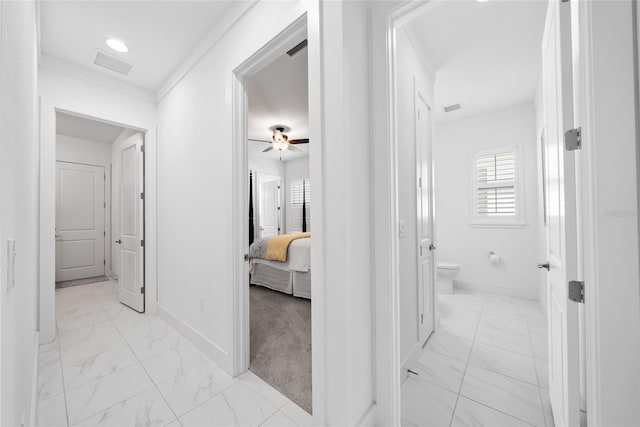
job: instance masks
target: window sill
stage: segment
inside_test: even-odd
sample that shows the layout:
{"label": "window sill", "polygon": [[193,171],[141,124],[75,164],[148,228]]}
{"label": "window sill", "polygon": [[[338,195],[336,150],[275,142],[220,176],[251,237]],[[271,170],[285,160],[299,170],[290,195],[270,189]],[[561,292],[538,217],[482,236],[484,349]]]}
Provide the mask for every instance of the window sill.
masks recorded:
{"label": "window sill", "polygon": [[527,223],[523,221],[472,221],[469,225],[474,228],[501,228],[510,229],[523,228],[527,226]]}

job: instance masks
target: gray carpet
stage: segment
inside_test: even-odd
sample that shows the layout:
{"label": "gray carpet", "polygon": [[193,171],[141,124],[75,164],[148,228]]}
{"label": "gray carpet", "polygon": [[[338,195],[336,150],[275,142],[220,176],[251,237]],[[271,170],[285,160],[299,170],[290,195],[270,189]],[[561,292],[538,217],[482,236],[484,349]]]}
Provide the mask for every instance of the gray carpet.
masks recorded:
{"label": "gray carpet", "polygon": [[89,284],[104,282],[111,280],[106,276],[98,276],[95,277],[79,279],[64,281],[56,282],[55,287],[57,289],[75,286]]}
{"label": "gray carpet", "polygon": [[250,294],[250,370],[308,412],[312,413],[311,340],[311,301],[258,286],[251,286]]}

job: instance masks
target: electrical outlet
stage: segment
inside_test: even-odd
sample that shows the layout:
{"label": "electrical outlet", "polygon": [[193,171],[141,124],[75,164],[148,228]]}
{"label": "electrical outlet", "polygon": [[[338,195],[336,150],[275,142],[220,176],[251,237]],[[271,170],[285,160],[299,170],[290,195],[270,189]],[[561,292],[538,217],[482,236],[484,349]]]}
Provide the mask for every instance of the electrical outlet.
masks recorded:
{"label": "electrical outlet", "polygon": [[404,239],[405,238],[405,234],[406,222],[404,221],[399,221],[399,237],[400,239]]}

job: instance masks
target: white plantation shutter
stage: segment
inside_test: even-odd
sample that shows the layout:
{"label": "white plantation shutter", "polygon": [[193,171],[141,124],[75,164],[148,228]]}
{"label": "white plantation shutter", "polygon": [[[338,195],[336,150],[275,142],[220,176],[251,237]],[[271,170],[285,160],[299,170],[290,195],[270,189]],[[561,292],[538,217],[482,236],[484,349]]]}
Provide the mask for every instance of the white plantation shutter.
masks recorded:
{"label": "white plantation shutter", "polygon": [[[287,218],[289,223],[288,232],[293,233],[302,232],[303,193],[304,198],[306,218],[307,232],[310,231],[311,224],[310,207],[311,192],[310,185],[310,180],[306,179],[304,180],[295,180],[291,182],[289,195],[290,199],[289,210]],[[303,192],[303,184],[304,186],[304,194]]]}
{"label": "white plantation shutter", "polygon": [[518,170],[517,153],[515,149],[476,153],[473,160],[474,210],[474,216],[476,220],[519,219],[520,210],[518,188]]}

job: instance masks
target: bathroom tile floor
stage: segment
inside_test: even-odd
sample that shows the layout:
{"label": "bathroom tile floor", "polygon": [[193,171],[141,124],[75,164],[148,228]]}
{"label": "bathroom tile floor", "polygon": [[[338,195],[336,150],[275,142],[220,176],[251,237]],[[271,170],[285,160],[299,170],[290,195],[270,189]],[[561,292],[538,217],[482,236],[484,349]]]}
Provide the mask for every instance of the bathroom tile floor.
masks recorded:
{"label": "bathroom tile floor", "polygon": [[108,281],[56,290],[57,336],[55,342],[40,346],[36,426],[163,426],[230,425],[295,426],[312,424],[310,415],[252,373],[235,378],[230,376],[159,317],[137,313],[117,301],[117,282]]}
{"label": "bathroom tile floor", "polygon": [[439,295],[440,325],[426,343],[419,358],[402,387],[402,421],[404,426],[539,426],[554,427],[549,400],[546,325],[546,319],[537,301],[511,297],[471,292],[456,289],[453,294]]}

